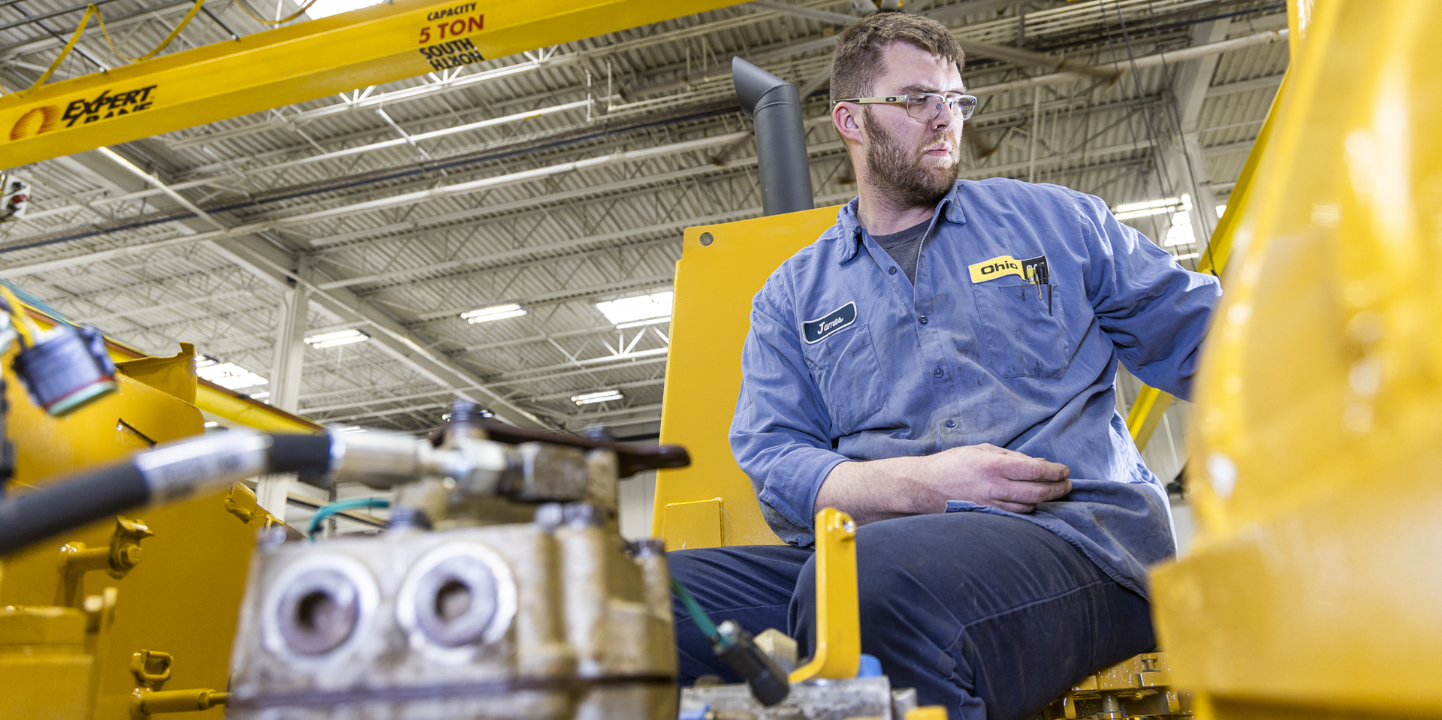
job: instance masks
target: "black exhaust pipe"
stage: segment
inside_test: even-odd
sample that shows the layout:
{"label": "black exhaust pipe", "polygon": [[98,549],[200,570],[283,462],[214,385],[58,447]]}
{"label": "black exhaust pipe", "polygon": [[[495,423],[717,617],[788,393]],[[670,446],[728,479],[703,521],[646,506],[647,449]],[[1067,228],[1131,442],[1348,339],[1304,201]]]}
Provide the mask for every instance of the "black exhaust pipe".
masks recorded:
{"label": "black exhaust pipe", "polygon": [[814,209],[814,200],[799,92],[795,86],[738,57],[733,57],[733,80],[736,93],[744,114],[754,122],[764,216]]}

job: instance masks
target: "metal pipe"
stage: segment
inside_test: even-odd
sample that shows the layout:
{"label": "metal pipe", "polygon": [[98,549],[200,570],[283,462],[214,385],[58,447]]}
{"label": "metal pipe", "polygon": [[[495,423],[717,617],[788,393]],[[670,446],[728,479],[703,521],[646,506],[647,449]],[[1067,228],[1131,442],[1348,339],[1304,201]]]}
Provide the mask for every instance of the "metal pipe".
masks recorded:
{"label": "metal pipe", "polygon": [[732,65],[735,90],[744,115],[754,120],[763,214],[770,215],[814,209],[814,200],[799,91],[795,86],[736,56]]}

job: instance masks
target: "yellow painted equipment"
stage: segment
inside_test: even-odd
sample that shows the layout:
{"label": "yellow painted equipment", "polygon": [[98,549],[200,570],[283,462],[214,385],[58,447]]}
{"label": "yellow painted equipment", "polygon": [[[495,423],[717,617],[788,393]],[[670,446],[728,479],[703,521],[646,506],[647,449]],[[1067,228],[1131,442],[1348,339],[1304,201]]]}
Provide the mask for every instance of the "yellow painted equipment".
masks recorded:
{"label": "yellow painted equipment", "polygon": [[856,525],[850,516],[833,508],[824,508],[817,513],[815,520],[817,531],[816,554],[816,648],[811,660],[791,673],[789,679],[792,683],[815,679],[843,679],[856,677],[860,662],[860,625],[855,543]]}
{"label": "yellow painted equipment", "polygon": [[751,302],[775,268],[834,224],[838,206],[689,229],[684,234],[682,258],[677,262],[671,340],[664,391],[660,443],[686,446],[694,462],[687,468],[657,471],[652,534],[665,539],[667,550],[724,545],[781,544],[762,516],[749,479],[734,460],[727,437],[741,382],[740,353],[749,329]]}
{"label": "yellow painted equipment", "polygon": [[[227,681],[230,650],[249,559],[257,531],[272,520],[246,488],[238,486],[229,496],[199,498],[96,523],[0,560],[0,718],[125,719],[185,707],[193,711],[222,701]],[[112,342],[111,354],[118,362],[117,391],[58,419],[32,404],[4,357],[8,434],[17,451],[16,477],[7,484],[7,492],[22,493],[70,471],[204,431],[196,397],[230,394],[221,388],[197,389],[193,346],[170,358],[139,358],[139,353]],[[137,653],[167,657],[163,678],[145,680],[132,667]],[[269,408],[252,414],[293,430],[315,426]],[[36,322],[47,327],[55,321],[32,310]],[[168,680],[172,689],[158,689]]]}
{"label": "yellow painted equipment", "polygon": [[1442,5],[1431,0],[1319,0],[1290,7],[1302,42],[1275,119],[1276,129],[1237,228],[1225,299],[1215,319],[1195,393],[1190,483],[1200,525],[1194,553],[1153,572],[1156,614],[1176,682],[1198,693],[1198,715],[1209,718],[1442,717],[1442,536],[1442,489],[1434,479],[1442,451],[1442,248],[1442,63]]}
{"label": "yellow painted equipment", "polygon": [[445,0],[399,0],[150,59],[111,70],[0,97],[0,154],[6,166],[17,166],[343,92],[657,22],[736,4],[737,0],[682,0],[660,3],[649,0]]}
{"label": "yellow painted equipment", "polygon": [[[1197,265],[1197,271],[1222,276],[1231,253],[1239,225],[1238,218],[1243,217],[1252,197],[1254,177],[1268,147],[1281,101],[1286,91],[1287,84],[1285,75],[1283,82],[1274,98],[1266,120],[1254,142],[1227,203],[1229,211],[1221,217]],[[1170,395],[1150,386],[1143,385],[1128,414],[1127,427],[1139,449],[1145,448],[1173,399]],[[1293,61],[1302,36],[1294,27],[1288,36],[1294,40],[1289,47],[1294,54]],[[1296,13],[1292,11],[1288,17],[1294,17]]]}

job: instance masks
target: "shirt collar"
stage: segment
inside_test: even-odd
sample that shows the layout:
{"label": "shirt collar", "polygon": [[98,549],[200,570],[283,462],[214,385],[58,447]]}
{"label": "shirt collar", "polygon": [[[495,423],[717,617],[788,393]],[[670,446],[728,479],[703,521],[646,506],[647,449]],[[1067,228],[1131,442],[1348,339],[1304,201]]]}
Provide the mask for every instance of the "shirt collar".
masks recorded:
{"label": "shirt collar", "polygon": [[[837,264],[844,264],[856,256],[862,243],[863,231],[857,218],[859,196],[847,203],[838,211],[837,220],[840,236],[837,246]],[[960,197],[964,182],[958,181],[937,206],[936,213],[941,214],[950,222],[958,224],[965,224],[965,216],[961,206]]]}

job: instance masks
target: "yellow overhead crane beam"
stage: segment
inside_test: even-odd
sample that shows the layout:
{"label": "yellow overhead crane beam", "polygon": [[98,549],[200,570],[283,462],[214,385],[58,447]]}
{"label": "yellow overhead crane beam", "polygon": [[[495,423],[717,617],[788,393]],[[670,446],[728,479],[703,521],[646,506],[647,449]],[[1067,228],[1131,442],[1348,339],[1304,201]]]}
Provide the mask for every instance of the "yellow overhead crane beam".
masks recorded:
{"label": "yellow overhead crane beam", "polygon": [[366,87],[738,4],[737,0],[509,0],[471,1],[397,0],[385,4],[242,37],[0,97],[0,166],[12,167]]}

